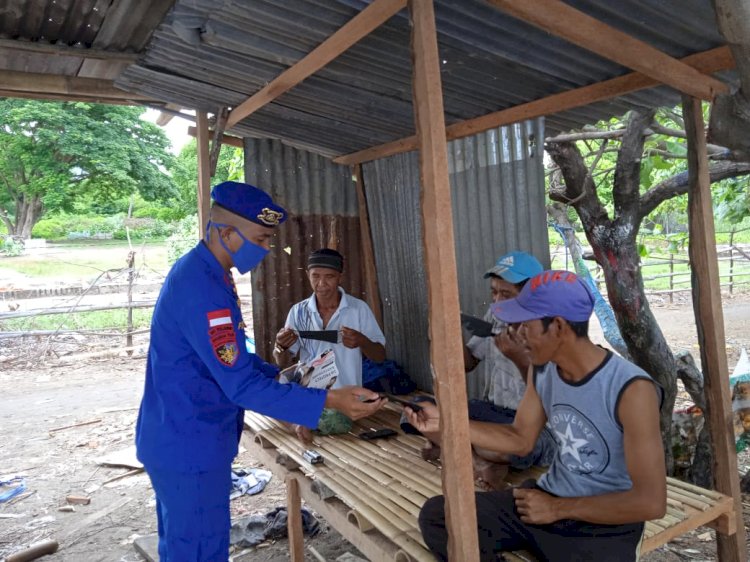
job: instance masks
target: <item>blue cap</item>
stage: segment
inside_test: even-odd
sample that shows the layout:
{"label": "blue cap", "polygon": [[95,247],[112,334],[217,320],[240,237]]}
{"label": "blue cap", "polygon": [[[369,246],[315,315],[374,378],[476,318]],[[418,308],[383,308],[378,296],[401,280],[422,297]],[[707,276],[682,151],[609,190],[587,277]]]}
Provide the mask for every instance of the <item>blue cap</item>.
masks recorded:
{"label": "blue cap", "polygon": [[492,305],[491,309],[495,317],[509,324],[517,323],[549,317],[561,317],[571,322],[582,322],[590,319],[594,306],[594,297],[585,282],[572,272],[560,270],[549,270],[532,278],[523,288],[516,298],[498,302]]}
{"label": "blue cap", "polygon": [[492,276],[497,276],[511,283],[516,284],[531,278],[545,270],[540,262],[533,256],[525,252],[515,251],[504,255],[499,258],[494,266],[484,274],[484,278],[488,278]]}
{"label": "blue cap", "polygon": [[266,227],[274,227],[284,222],[288,216],[284,208],[274,203],[270,195],[260,189],[249,184],[231,181],[227,181],[214,186],[211,195],[214,203],[247,220]]}

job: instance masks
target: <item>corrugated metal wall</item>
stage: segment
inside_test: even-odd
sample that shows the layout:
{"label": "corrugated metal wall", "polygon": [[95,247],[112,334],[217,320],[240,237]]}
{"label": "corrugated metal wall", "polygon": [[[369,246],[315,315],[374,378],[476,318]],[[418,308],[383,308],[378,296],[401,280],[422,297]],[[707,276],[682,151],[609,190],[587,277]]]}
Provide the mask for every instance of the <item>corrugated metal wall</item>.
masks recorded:
{"label": "corrugated metal wall", "polygon": [[[549,255],[546,222],[542,141],[544,137],[543,118],[494,130],[448,143],[460,299],[462,311],[482,317],[489,303],[489,288],[483,274],[501,254],[514,249],[530,251],[548,267]],[[363,168],[384,317],[388,355],[401,363],[422,389],[432,389],[429,365],[428,317],[423,253],[417,153],[413,152],[365,164]],[[483,370],[468,377],[469,397],[481,397],[488,374]]]}
{"label": "corrugated metal wall", "polygon": [[335,247],[346,257],[344,285],[346,291],[361,298],[364,287],[360,230],[356,190],[349,167],[334,164],[324,157],[302,150],[289,147],[276,140],[245,138],[245,180],[267,191],[289,211],[290,217],[276,235],[271,253],[252,274],[253,298],[253,325],[257,350],[262,357],[270,359],[276,332],[283,326],[290,306],[312,294],[305,274],[307,257],[310,252],[321,247]]}

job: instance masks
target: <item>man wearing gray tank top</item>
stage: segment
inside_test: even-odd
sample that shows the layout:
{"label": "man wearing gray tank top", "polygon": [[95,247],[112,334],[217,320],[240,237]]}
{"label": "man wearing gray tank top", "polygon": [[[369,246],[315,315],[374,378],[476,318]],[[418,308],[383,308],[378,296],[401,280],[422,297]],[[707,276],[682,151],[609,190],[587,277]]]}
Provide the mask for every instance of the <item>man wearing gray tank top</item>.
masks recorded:
{"label": "man wearing gray tank top", "polygon": [[[471,445],[507,454],[525,455],[532,447],[547,422],[558,440],[559,450],[547,473],[537,481],[528,481],[518,488],[494,492],[478,492],[476,498],[480,555],[483,561],[495,561],[498,552],[527,549],[544,561],[637,561],[645,521],[662,517],[666,509],[666,476],[659,422],[661,390],[652,378],[637,366],[592,343],[587,334],[594,301],[584,281],[568,271],[546,271],[530,280],[517,298],[495,304],[492,312],[503,322],[518,326],[520,336],[525,339],[531,358],[534,384],[528,385],[512,426],[470,421]],[[439,560],[447,560],[447,536],[443,495],[429,499],[421,510],[419,522],[426,543]],[[408,420],[422,432],[439,430],[439,410],[426,402],[419,413],[407,409]]]}

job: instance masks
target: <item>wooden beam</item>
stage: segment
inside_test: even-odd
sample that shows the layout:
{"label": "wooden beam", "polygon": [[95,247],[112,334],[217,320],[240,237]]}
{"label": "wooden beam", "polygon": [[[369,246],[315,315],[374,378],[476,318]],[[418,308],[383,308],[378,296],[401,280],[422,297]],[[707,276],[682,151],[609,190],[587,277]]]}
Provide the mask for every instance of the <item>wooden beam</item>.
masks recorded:
{"label": "wooden beam", "polygon": [[29,52],[51,56],[64,56],[134,63],[138,59],[139,55],[135,53],[83,47],[74,47],[59,43],[55,44],[48,43],[41,41],[28,41],[8,39],[0,39],[0,49],[6,49],[16,51]]}
{"label": "wooden beam", "polygon": [[713,443],[714,462],[713,469],[716,490],[733,498],[737,522],[735,534],[728,536],[717,533],[717,545],[720,562],[747,562],[748,557],[733,426],[733,416],[728,379],[728,367],[718,264],[715,242],[715,230],[704,124],[700,99],[683,96],[683,116],[686,128],[689,183],[688,199],[689,245],[693,303],[696,319],[707,406],[707,418]]}
{"label": "wooden beam", "polygon": [[293,476],[287,476],[286,480],[287,496],[287,524],[291,562],[304,562],[305,558],[304,553],[304,543],[303,526],[301,510],[302,507],[299,484],[297,478]]}
{"label": "wooden beam", "polygon": [[[640,73],[636,72],[613,79],[551,95],[543,98],[451,125],[446,130],[448,140],[453,140],[502,126],[583,106],[659,85],[659,82]],[[417,149],[417,137],[415,135],[334,158],[333,162],[345,165],[351,165]],[[735,64],[729,47],[725,46],[685,57],[681,61],[704,73],[712,73],[734,68]]]}
{"label": "wooden beam", "polygon": [[212,178],[215,175],[222,144],[222,140],[228,116],[228,107],[221,107],[216,115],[215,126],[213,133],[213,138],[210,151],[210,174]]}
{"label": "wooden beam", "polygon": [[115,87],[114,82],[110,80],[39,73],[23,72],[8,70],[0,70],[0,87],[4,91],[22,93],[28,95],[43,95],[66,96],[72,99],[79,97],[120,100],[145,101],[154,101],[150,98],[134,93],[127,92]]}
{"label": "wooden beam", "polygon": [[642,41],[594,18],[559,0],[489,0],[490,3],[515,17],[626,67],[638,71],[678,90],[698,98],[710,101],[718,94],[728,92],[728,86],[718,79],[702,74],[689,66]]}
{"label": "wooden beam", "polygon": [[357,193],[362,249],[362,258],[364,266],[365,296],[368,304],[381,328],[383,327],[382,309],[374,253],[365,188],[361,165],[353,166],[353,172]]}
{"label": "wooden beam", "polygon": [[[242,138],[231,136],[223,135],[221,140],[222,144],[224,144],[240,148],[244,148],[244,143]],[[190,136],[197,137],[197,128],[192,126],[188,128],[188,133]],[[209,129],[209,134],[213,135],[214,131]]]}
{"label": "wooden beam", "polygon": [[239,122],[292,88],[322,68],[381,25],[406,6],[406,0],[374,0],[364,9],[307,55],[233,110],[229,117],[227,128],[231,128]]}
{"label": "wooden beam", "polygon": [[208,118],[206,111],[196,111],[197,123],[197,147],[198,169],[197,195],[199,226],[199,240],[204,238],[210,212],[210,185],[209,138]]}
{"label": "wooden beam", "polygon": [[408,0],[412,26],[413,96],[416,127],[420,150],[421,205],[428,295],[431,361],[435,390],[441,417],[441,428],[447,438],[442,440],[441,459],[443,465],[442,480],[449,537],[448,558],[455,561],[472,562],[479,561],[477,518],[475,505],[474,484],[460,322],[456,259],[441,80],[433,0]]}
{"label": "wooden beam", "polygon": [[0,97],[24,99],[32,99],[50,101],[75,101],[104,104],[119,105],[143,105],[145,102],[125,98],[121,99],[113,98],[104,98],[93,96],[72,95],[60,94],[14,91],[0,89]]}
{"label": "wooden beam", "polygon": [[175,116],[181,116],[190,117],[180,113],[181,106],[175,104],[167,103],[161,113],[156,120],[156,124],[162,127],[166,126]]}

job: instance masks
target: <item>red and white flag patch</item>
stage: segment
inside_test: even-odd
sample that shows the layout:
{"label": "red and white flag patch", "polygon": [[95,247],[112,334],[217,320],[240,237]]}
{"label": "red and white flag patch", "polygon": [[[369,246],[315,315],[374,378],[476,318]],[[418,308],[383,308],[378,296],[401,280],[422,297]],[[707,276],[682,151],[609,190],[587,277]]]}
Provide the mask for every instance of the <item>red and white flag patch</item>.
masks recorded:
{"label": "red and white flag patch", "polygon": [[239,349],[230,310],[228,309],[221,309],[207,313],[208,327],[208,332],[212,348],[217,359],[223,364],[230,367],[234,365],[239,355]]}

